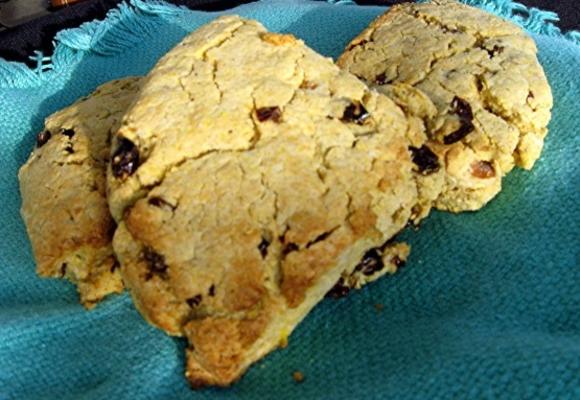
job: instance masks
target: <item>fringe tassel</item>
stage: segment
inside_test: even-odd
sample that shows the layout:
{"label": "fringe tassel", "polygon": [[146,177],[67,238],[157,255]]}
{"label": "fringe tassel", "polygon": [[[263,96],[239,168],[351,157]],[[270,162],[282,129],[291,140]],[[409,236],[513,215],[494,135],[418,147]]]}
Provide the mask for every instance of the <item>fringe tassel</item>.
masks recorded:
{"label": "fringe tassel", "polygon": [[130,3],[123,2],[116,8],[109,11],[104,21],[94,21],[85,23],[77,28],[62,30],[55,36],[53,57],[45,57],[38,51],[30,58],[37,61],[37,68],[31,69],[22,63],[10,62],[0,59],[0,88],[23,88],[38,87],[51,78],[52,73],[63,73],[73,68],[81,59],[84,52],[92,52],[106,56],[113,56],[133,47],[142,41],[144,37],[152,35],[159,24],[163,22],[162,17],[170,17],[178,15],[188,9],[156,0],[131,0]]}
{"label": "fringe tassel", "polygon": [[[80,27],[61,31],[55,37],[53,57],[45,57],[41,52],[35,52],[31,58],[36,61],[36,67],[32,69],[21,63],[6,61],[0,58],[0,88],[27,88],[40,86],[51,78],[56,73],[65,73],[74,67],[82,58],[84,52],[92,52],[105,56],[113,56],[133,47],[142,41],[144,37],[154,34],[156,27],[163,22],[163,17],[175,17],[189,9],[173,5],[160,0],[130,0],[109,11],[104,21],[85,22]],[[464,3],[484,9],[514,22],[531,32],[556,37],[562,37],[580,46],[580,31],[571,31],[563,34],[559,28],[553,24],[560,19],[555,13],[527,7],[511,0],[460,0]],[[354,0],[326,0],[329,4],[340,5],[356,5]]]}
{"label": "fringe tassel", "polygon": [[466,4],[484,9],[499,16],[503,17],[514,22],[530,32],[555,37],[562,37],[580,46],[580,31],[570,31],[564,34],[561,31],[554,23],[559,21],[559,17],[556,13],[526,6],[511,0],[459,0]]}

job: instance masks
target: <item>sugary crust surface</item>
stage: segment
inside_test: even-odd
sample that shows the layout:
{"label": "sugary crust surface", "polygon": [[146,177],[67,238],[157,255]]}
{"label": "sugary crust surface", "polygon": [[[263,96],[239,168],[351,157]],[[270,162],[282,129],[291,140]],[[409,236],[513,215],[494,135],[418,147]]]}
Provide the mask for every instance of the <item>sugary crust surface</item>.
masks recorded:
{"label": "sugary crust surface", "polygon": [[142,92],[124,119],[113,146],[113,156],[108,178],[111,209],[120,222],[113,244],[120,261],[122,273],[139,310],[151,322],[171,334],[186,336],[190,344],[187,354],[187,376],[194,387],[206,385],[229,385],[252,363],[287,340],[288,335],[313,306],[342,278],[350,287],[357,287],[399,267],[409,253],[407,245],[385,243],[406,225],[418,197],[409,150],[409,121],[397,105],[291,36],[269,33],[258,23],[232,16],[222,17],[191,34],[161,60],[146,79]]}
{"label": "sugary crust surface", "polygon": [[101,85],[95,92],[47,118],[44,131],[39,134],[39,143],[19,172],[20,188],[22,196],[22,214],[29,235],[37,265],[38,275],[49,277],[66,277],[77,285],[81,301],[88,309],[107,294],[122,291],[123,287],[111,243],[115,224],[109,213],[106,198],[106,168],[110,150],[110,131],[117,128],[121,118],[138,90],[139,78],[126,78]]}
{"label": "sugary crust surface", "polygon": [[442,0],[423,4],[404,4],[392,7],[350,43],[338,62],[340,66],[360,77],[395,99],[411,117],[417,117],[423,122],[430,140],[428,146],[438,157],[444,169],[441,190],[434,203],[437,208],[454,211],[473,210],[480,208],[500,191],[502,177],[516,165],[529,170],[540,155],[551,114],[552,98],[550,87],[536,56],[537,51],[534,41],[514,24],[481,10],[452,1]]}

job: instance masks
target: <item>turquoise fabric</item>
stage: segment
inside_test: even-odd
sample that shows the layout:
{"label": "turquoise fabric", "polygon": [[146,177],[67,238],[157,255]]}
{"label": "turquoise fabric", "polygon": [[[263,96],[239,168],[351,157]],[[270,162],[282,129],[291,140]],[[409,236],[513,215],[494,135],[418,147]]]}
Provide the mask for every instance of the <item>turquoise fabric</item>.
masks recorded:
{"label": "turquoise fabric", "polygon": [[[76,290],[68,282],[36,278],[30,246],[19,213],[20,200],[16,172],[28,155],[44,118],[109,79],[147,72],[161,56],[190,31],[217,16],[152,2],[135,1],[111,13],[107,20],[58,34],[56,51],[50,60],[37,53],[38,68],[31,70],[22,65],[0,61],[0,383],[0,399],[304,399],[520,399],[580,399],[580,187],[578,117],[580,113],[580,50],[577,33],[561,34],[551,23],[555,15],[524,9],[511,1],[469,0],[473,3],[518,21],[533,33],[556,100],[543,155],[531,173],[517,170],[507,177],[502,193],[480,212],[457,215],[434,212],[418,231],[403,234],[414,248],[405,269],[341,300],[324,300],[294,332],[286,349],[276,351],[258,363],[232,389],[213,389],[191,392],[183,376],[183,340],[171,338],[144,322],[126,294],[112,296],[88,313],[77,302]],[[321,53],[336,58],[346,43],[384,9],[349,5],[349,1],[320,2],[268,0],[229,11],[260,20],[272,31],[292,32]],[[290,375],[295,369],[304,372],[305,382],[297,385]],[[380,313],[372,306],[377,302],[385,305]]]}

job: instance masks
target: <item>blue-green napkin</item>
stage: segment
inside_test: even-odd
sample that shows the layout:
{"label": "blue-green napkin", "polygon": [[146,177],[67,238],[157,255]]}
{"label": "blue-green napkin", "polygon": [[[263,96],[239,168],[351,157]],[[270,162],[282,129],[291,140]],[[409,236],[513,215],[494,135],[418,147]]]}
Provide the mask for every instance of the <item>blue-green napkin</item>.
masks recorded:
{"label": "blue-green napkin", "polygon": [[[37,69],[0,60],[0,400],[15,399],[276,399],[580,399],[580,172],[579,165],[580,71],[580,34],[561,34],[553,24],[554,14],[526,8],[508,0],[466,0],[519,23],[533,33],[556,101],[543,156],[531,172],[515,171],[507,177],[502,193],[481,212],[456,215],[434,212],[418,231],[404,234],[414,248],[405,269],[341,300],[324,300],[294,332],[286,349],[276,351],[257,364],[231,389],[190,390],[183,376],[183,343],[146,324],[135,310],[127,294],[112,296],[88,313],[78,303],[74,287],[65,281],[36,278],[31,250],[19,212],[17,169],[26,159],[45,117],[110,79],[147,72],[161,56],[189,32],[219,15],[187,10],[155,1],[135,1],[111,12],[106,20],[59,33],[54,54],[50,59],[36,53]],[[338,57],[345,44],[385,8],[355,6],[349,1],[326,2],[267,0],[227,11],[260,20],[269,30],[294,33],[321,54]],[[290,374],[299,369],[306,378],[297,385]],[[380,312],[373,306],[378,302],[385,306]]]}

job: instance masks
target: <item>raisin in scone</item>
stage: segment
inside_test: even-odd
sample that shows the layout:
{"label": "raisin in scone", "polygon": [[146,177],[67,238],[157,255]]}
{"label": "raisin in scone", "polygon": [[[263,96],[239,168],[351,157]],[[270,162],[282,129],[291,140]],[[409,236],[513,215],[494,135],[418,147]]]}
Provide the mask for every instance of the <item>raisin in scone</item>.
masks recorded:
{"label": "raisin in scone", "polygon": [[376,20],[350,43],[338,62],[341,67],[364,79],[391,97],[406,110],[407,114],[423,123],[431,140],[424,147],[413,149],[413,157],[428,166],[421,171],[423,178],[433,172],[436,162],[444,171],[444,180],[441,192],[435,201],[436,208],[453,211],[474,210],[480,208],[500,191],[502,177],[516,165],[526,169],[531,169],[541,152],[552,105],[552,95],[544,72],[536,57],[537,50],[534,41],[516,25],[481,10],[452,1],[442,0],[423,4],[404,4],[395,6]]}
{"label": "raisin in scone", "polygon": [[240,377],[249,365],[279,346],[283,346],[292,330],[327,292],[340,295],[397,268],[408,255],[408,247],[389,240],[406,225],[418,198],[407,134],[410,129],[406,116],[397,105],[292,36],[267,32],[259,23],[227,15],[193,32],[159,61],[148,77],[135,103],[126,114],[114,140],[108,178],[110,206],[119,223],[113,242],[124,280],[144,318],[172,335],[187,337],[187,376],[193,386],[228,385]]}
{"label": "raisin in scone", "polygon": [[111,245],[112,236],[116,225],[109,212],[106,197],[106,168],[110,151],[110,131],[116,130],[123,114],[135,96],[140,82],[138,78],[128,78],[107,83],[97,88],[95,92],[47,118],[45,122],[45,129],[37,135],[37,146],[19,172],[22,207],[21,211],[30,239],[39,275],[47,277],[65,277],[76,283],[82,304],[89,308],[107,294],[122,291],[123,286]]}

